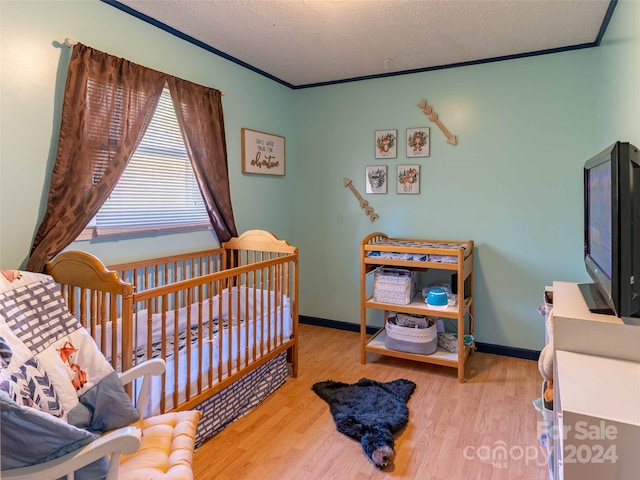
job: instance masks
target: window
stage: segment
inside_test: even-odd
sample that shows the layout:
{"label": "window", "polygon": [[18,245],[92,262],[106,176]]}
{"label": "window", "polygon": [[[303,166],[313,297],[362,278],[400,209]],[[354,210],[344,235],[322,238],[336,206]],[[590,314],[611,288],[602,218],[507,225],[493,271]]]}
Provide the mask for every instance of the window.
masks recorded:
{"label": "window", "polygon": [[165,87],[151,122],[141,142],[126,168],[124,173],[110,196],[80,237],[85,239],[105,235],[116,235],[154,231],[196,229],[210,228],[209,218],[187,153],[174,110],[169,90]]}

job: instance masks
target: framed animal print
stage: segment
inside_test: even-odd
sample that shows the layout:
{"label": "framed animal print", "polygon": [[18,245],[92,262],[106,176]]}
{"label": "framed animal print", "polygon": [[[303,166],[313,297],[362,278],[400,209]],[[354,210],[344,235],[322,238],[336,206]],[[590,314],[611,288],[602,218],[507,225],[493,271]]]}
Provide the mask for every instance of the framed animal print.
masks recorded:
{"label": "framed animal print", "polygon": [[408,128],[406,131],[406,155],[408,158],[419,157],[430,157],[430,131],[429,127],[419,127],[417,128]]}
{"label": "framed animal print", "polygon": [[396,158],[397,156],[397,132],[396,128],[391,130],[379,130],[375,132],[375,159]]}
{"label": "framed animal print", "polygon": [[397,191],[398,194],[420,194],[420,165],[415,164],[411,165],[397,165],[397,175],[396,179]]}
{"label": "framed animal print", "polygon": [[375,165],[366,167],[365,185],[366,183],[365,193],[370,194],[387,194],[387,165]]}

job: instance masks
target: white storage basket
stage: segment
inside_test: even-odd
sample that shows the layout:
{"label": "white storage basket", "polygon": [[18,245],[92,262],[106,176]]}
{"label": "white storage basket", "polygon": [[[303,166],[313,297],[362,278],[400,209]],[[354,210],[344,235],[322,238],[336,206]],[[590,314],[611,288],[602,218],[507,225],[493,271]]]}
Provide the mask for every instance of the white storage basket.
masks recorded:
{"label": "white storage basket", "polygon": [[410,353],[429,355],[435,353],[437,349],[437,326],[435,322],[427,328],[414,328],[397,325],[394,322],[394,318],[390,318],[386,320],[385,331],[386,329],[385,344],[386,348],[393,350]]}
{"label": "white storage basket", "polygon": [[416,273],[406,269],[385,268],[381,268],[374,273],[374,301],[384,303],[403,305],[409,304],[412,299]]}

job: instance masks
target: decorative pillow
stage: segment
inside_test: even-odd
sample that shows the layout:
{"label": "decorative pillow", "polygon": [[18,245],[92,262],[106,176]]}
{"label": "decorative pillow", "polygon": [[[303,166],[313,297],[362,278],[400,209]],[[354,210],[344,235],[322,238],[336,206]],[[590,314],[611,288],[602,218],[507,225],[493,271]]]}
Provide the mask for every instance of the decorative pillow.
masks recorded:
{"label": "decorative pillow", "polygon": [[[0,441],[1,462],[3,470],[23,467],[43,463],[62,456],[88,444],[97,438],[89,432],[70,425],[58,418],[33,408],[21,406],[11,400],[4,392],[0,392],[0,411],[2,430]],[[106,478],[108,466],[108,459],[106,456],[78,470],[75,475],[76,480],[93,480]]]}
{"label": "decorative pillow", "polygon": [[89,334],[70,313],[57,286],[50,276],[28,272],[13,272],[8,278],[4,270],[0,276],[0,333],[15,356],[20,351],[22,364],[30,357],[35,357],[51,383],[62,406],[62,418],[78,427],[100,432],[124,426],[138,419],[139,415],[125,391],[114,370],[106,360]]}

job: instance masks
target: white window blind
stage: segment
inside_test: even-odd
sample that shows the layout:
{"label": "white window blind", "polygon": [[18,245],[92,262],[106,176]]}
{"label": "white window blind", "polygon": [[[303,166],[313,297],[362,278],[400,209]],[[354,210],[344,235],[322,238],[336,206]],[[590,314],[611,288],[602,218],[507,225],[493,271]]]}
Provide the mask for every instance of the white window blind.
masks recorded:
{"label": "white window blind", "polygon": [[211,226],[185,147],[174,110],[169,91],[165,87],[153,118],[141,142],[126,168],[125,172],[109,198],[96,215],[94,227],[97,235],[168,229]]}

